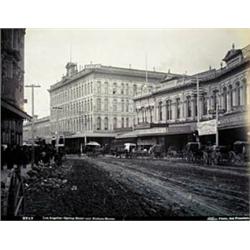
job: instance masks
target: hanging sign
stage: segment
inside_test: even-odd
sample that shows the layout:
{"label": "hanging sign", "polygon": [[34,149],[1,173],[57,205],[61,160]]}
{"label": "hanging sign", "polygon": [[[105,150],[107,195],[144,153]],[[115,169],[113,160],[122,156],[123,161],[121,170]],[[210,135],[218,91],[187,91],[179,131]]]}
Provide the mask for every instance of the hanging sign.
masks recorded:
{"label": "hanging sign", "polygon": [[199,136],[206,135],[216,134],[216,120],[215,119],[211,120],[202,122],[200,122],[197,124],[197,128],[199,135]]}

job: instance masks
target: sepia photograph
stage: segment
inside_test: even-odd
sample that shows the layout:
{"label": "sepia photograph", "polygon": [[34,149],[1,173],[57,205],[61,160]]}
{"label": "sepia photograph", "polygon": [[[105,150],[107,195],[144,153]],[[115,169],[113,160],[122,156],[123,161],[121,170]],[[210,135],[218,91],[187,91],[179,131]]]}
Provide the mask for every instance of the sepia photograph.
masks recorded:
{"label": "sepia photograph", "polygon": [[8,221],[194,221],[250,221],[250,212],[249,178],[250,170],[250,29],[128,29],[32,28],[1,28],[0,32],[1,46],[1,193],[1,220]]}

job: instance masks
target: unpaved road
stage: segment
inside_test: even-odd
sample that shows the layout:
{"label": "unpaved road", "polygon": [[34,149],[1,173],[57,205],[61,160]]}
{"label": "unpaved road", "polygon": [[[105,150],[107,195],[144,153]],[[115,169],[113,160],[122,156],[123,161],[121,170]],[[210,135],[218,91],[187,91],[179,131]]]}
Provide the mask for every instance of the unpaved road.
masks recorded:
{"label": "unpaved road", "polygon": [[220,216],[241,216],[245,217],[249,216],[249,168],[245,167],[221,166],[201,166],[187,163],[183,163],[171,161],[150,159],[118,159],[110,157],[102,157],[94,158],[86,157],[81,160],[83,167],[87,164],[92,166],[97,169],[107,172],[111,180],[143,196],[143,198],[152,204],[171,210],[180,217],[191,216],[203,216],[207,217]]}

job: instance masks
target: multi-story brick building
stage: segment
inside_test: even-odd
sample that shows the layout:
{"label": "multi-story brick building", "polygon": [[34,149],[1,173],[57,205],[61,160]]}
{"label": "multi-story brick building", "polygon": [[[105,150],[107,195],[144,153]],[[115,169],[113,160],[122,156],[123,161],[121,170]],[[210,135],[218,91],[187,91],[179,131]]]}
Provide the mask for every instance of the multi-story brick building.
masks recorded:
{"label": "multi-story brick building", "polygon": [[22,142],[23,120],[32,118],[23,111],[24,97],[24,43],[25,29],[0,29],[1,45],[1,144],[21,144]]}
{"label": "multi-story brick building", "polygon": [[[186,144],[188,140],[192,140],[193,133],[198,130],[197,125],[197,115],[199,110],[199,124],[205,121],[209,121],[213,120],[217,106],[220,114],[218,124],[219,136],[221,144],[231,144],[237,140],[247,140],[247,134],[249,134],[249,120],[247,120],[247,108],[250,103],[249,96],[250,74],[250,45],[242,49],[233,48],[228,52],[223,60],[227,64],[219,69],[210,69],[206,72],[190,76],[183,77],[179,76],[172,76],[167,78],[161,82],[161,87],[152,92],[135,97],[136,119],[136,129],[132,132],[118,136],[117,138],[137,141],[138,144],[151,145],[157,143],[165,144],[166,148],[171,145],[182,147]],[[201,139],[204,143],[209,141],[215,143],[215,134],[201,136]],[[197,103],[197,77],[199,81],[199,99]]]}
{"label": "multi-story brick building", "polygon": [[[48,143],[52,142],[51,141],[50,121],[50,117],[48,116],[46,117],[45,117],[37,119],[34,120],[34,138],[37,139],[39,138],[44,140]],[[27,122],[27,123],[23,125],[23,141],[27,143],[30,142],[32,142],[32,124],[31,122]]]}
{"label": "multi-story brick building", "polygon": [[[49,90],[50,94],[51,118],[51,130],[54,134],[58,129],[59,133],[64,133],[69,139],[77,138],[81,140],[86,137],[89,140],[95,140],[104,143],[106,138],[114,138],[118,130],[130,130],[134,127],[135,121],[135,109],[133,99],[134,96],[144,91],[146,85],[153,89],[167,75],[161,72],[138,70],[134,69],[105,66],[98,64],[94,64],[86,65],[85,68],[79,71],[77,69],[77,65],[69,62],[66,66],[67,72],[61,81],[51,86]],[[75,135],[68,135],[73,133]]]}

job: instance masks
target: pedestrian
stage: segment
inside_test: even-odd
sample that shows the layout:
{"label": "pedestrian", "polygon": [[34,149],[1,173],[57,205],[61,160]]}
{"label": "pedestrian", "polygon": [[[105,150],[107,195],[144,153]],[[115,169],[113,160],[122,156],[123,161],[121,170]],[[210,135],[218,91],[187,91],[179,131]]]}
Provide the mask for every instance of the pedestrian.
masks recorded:
{"label": "pedestrian", "polygon": [[6,150],[5,152],[7,167],[8,170],[11,170],[13,167],[14,162],[13,147],[10,145],[8,145]]}
{"label": "pedestrian", "polygon": [[16,165],[18,170],[20,170],[21,166],[23,162],[23,157],[21,149],[22,148],[18,145],[17,144],[14,148],[13,152],[14,160],[15,158],[14,163]]}
{"label": "pedestrian", "polygon": [[6,158],[5,153],[5,149],[3,145],[1,145],[1,169],[2,171],[5,164],[5,156]]}

